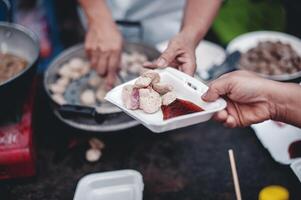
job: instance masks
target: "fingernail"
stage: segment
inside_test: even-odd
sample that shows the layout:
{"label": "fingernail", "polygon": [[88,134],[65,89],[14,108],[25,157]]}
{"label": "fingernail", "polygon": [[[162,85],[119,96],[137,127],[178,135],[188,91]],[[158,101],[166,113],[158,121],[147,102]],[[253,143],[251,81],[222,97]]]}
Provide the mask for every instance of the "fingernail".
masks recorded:
{"label": "fingernail", "polygon": [[156,62],[159,67],[163,67],[166,63],[165,59],[161,58],[160,58],[156,61],[158,62]]}

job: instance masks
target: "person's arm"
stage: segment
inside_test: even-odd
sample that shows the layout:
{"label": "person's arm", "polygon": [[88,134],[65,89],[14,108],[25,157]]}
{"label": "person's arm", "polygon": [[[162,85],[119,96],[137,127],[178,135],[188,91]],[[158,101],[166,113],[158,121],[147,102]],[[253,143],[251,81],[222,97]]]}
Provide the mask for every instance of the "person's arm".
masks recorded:
{"label": "person's arm", "polygon": [[271,94],[271,95],[270,99],[275,100],[275,112],[272,119],[284,122],[295,125],[299,127],[301,127],[301,86],[297,84],[289,83],[280,83],[279,81],[277,89],[275,86],[274,94]]}
{"label": "person's arm", "polygon": [[184,15],[182,22],[181,33],[192,39],[195,46],[201,41],[206,34],[212,23],[217,13],[222,2],[222,0],[187,0],[185,8]]}
{"label": "person's arm", "polygon": [[114,23],[114,21],[113,19],[110,11],[106,4],[105,0],[79,0],[79,2],[84,11],[87,18],[88,24],[88,26],[101,23]]}
{"label": "person's arm", "polygon": [[220,0],[187,0],[186,5],[184,11],[184,16],[182,22],[182,26],[180,31],[169,43],[167,48],[158,59],[153,62],[152,63],[148,62],[143,65],[146,67],[155,68],[159,67],[173,66],[178,68],[182,71],[190,75],[194,74],[196,66],[195,52],[195,48],[205,35],[210,27],[215,16],[219,8],[222,1]]}
{"label": "person's arm", "polygon": [[236,71],[222,76],[210,83],[208,91],[202,96],[203,100],[211,102],[216,100],[220,97],[224,97],[227,101],[227,106],[224,110],[217,113],[214,118],[229,127],[241,127],[248,126],[252,124],[262,122],[269,119],[280,121],[301,127],[301,85],[290,83],[284,83],[265,79],[246,71]]}
{"label": "person's arm", "polygon": [[79,0],[80,3],[85,13],[87,19],[88,25],[88,29],[86,35],[85,44],[85,48],[89,58],[91,62],[92,67],[95,67],[98,73],[103,76],[106,76],[106,80],[108,87],[111,87],[114,83],[116,79],[116,73],[118,69],[120,63],[120,59],[122,47],[122,37],[107,5],[105,0]]}

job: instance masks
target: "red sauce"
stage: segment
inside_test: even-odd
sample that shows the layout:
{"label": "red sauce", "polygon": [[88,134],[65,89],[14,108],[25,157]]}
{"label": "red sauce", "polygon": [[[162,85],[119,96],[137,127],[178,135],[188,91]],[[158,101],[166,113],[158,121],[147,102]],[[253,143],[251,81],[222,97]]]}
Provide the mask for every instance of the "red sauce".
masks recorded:
{"label": "red sauce", "polygon": [[301,157],[301,140],[297,140],[299,141],[296,141],[290,144],[288,151],[290,156],[290,158],[296,158]]}
{"label": "red sauce", "polygon": [[176,99],[175,101],[170,104],[166,106],[162,105],[161,107],[163,114],[163,119],[165,120],[169,119],[183,115],[199,112],[204,111],[204,109],[189,101],[180,99]]}

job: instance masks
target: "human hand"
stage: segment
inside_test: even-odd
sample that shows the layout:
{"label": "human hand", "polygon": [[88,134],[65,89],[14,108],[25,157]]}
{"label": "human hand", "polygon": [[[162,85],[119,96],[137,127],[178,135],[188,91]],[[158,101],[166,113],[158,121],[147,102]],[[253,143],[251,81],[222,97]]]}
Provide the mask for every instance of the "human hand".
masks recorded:
{"label": "human hand", "polygon": [[175,67],[187,74],[192,76],[194,73],[196,68],[195,47],[196,49],[195,42],[191,39],[189,39],[188,35],[183,33],[180,33],[174,37],[169,43],[167,49],[163,52],[159,58],[152,62],[148,62],[144,63],[144,67],[151,68],[163,68],[169,66]]}
{"label": "human hand", "polygon": [[116,80],[116,74],[118,73],[121,56],[122,48],[122,37],[115,23],[110,21],[104,21],[104,20],[100,22],[96,22],[89,24],[88,33],[87,31],[85,42],[85,48],[88,56],[90,60],[91,64],[101,76],[106,76],[106,84],[108,88],[113,87]]}
{"label": "human hand", "polygon": [[283,83],[269,80],[259,77],[251,72],[243,71],[238,71],[230,73],[224,75],[210,83],[208,91],[203,95],[202,99],[209,102],[214,101],[221,96],[226,98],[227,103],[227,107],[223,110],[214,115],[214,119],[225,124],[225,126],[233,128],[234,127],[242,127],[261,122],[270,119],[277,119],[279,116],[280,102],[284,101],[280,93],[283,92]]}

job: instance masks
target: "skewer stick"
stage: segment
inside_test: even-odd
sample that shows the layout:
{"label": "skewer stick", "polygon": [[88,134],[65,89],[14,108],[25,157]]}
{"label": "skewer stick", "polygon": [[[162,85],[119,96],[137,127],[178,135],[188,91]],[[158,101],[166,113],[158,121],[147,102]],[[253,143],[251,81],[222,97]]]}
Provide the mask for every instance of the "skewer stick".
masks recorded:
{"label": "skewer stick", "polygon": [[241,194],[239,182],[236,166],[235,161],[234,154],[232,149],[231,149],[229,150],[228,150],[230,162],[231,168],[234,184],[235,189],[236,197],[237,200],[241,200],[242,198],[241,199]]}

